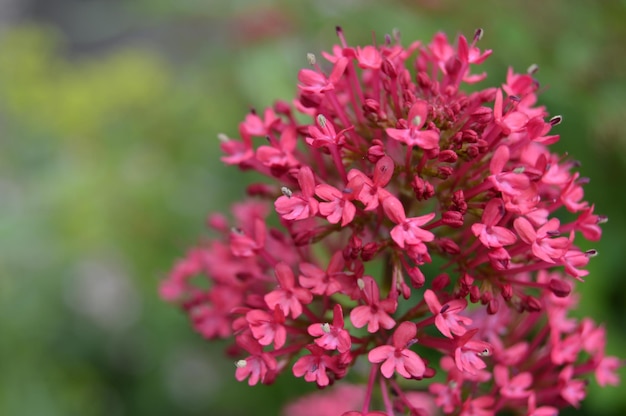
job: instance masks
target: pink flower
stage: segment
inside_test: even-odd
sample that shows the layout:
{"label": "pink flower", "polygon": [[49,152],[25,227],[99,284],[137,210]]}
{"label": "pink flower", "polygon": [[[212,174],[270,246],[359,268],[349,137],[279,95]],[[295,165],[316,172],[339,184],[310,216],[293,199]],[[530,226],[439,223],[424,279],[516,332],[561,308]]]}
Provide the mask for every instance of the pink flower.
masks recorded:
{"label": "pink flower", "polygon": [[528,116],[522,112],[514,111],[510,111],[503,115],[503,99],[502,90],[497,89],[494,107],[494,117],[496,124],[502,128],[504,134],[507,135],[522,130],[528,121]]}
{"label": "pink flower", "polygon": [[298,75],[298,80],[302,83],[297,86],[303,92],[319,94],[334,89],[335,85],[343,74],[348,64],[348,59],[341,57],[335,63],[331,75],[327,78],[324,74],[310,69],[301,69]]}
{"label": "pink flower", "polygon": [[365,397],[365,387],[354,384],[344,384],[338,383],[331,388],[327,388],[321,391],[312,393],[298,399],[286,406],[283,412],[284,416],[337,416],[344,413],[350,409],[361,407]]}
{"label": "pink flower", "polygon": [[275,268],[275,274],[280,286],[279,288],[266,294],[264,298],[268,307],[272,310],[278,305],[285,316],[290,314],[294,319],[301,315],[302,311],[302,305],[310,303],[313,297],[309,290],[295,286],[295,279],[291,269],[286,263],[278,263]]}
{"label": "pink flower", "polygon": [[455,350],[455,362],[457,367],[460,371],[469,373],[471,375],[475,375],[478,371],[488,367],[482,359],[482,358],[491,355],[492,346],[488,342],[472,340],[471,337],[476,331],[474,330],[465,334],[459,342],[459,346]]}
{"label": "pink flower", "polygon": [[[430,414],[432,402],[448,415],[492,415],[509,412],[539,416],[553,415],[561,408],[581,405],[588,378],[595,376],[601,386],[619,383],[620,358],[606,356],[606,329],[577,312],[578,288],[596,251],[577,247],[581,238],[597,241],[606,218],[595,214],[583,191],[588,181],[577,172],[577,163],[549,148],[560,139],[550,130],[563,120],[538,104],[539,84],[532,71],[518,75],[510,68],[503,86],[465,89],[487,75],[474,69],[492,53],[476,47],[484,32],[478,29],[470,41],[459,35],[454,45],[441,33],[429,43],[414,42],[404,47],[397,33],[371,45],[350,46],[340,28],[336,28],[339,41],[321,64],[309,53],[310,68],[298,72],[298,93],[292,101],[279,101],[262,113],[250,112],[239,125],[239,138],[219,134],[224,163],[265,176],[248,186],[244,202],[233,205],[232,215],[212,215],[207,223],[215,235],[188,252],[160,286],[161,297],[183,309],[195,330],[207,339],[235,338],[228,355],[237,356],[235,377],[250,384],[270,384],[284,371],[326,388],[353,372],[358,358],[367,355],[368,376],[357,404],[349,396],[341,406],[317,395],[309,404],[316,414],[359,416],[379,414]],[[379,398],[386,411],[372,411],[374,398]],[[396,374],[420,383],[401,383],[393,379]]]}
{"label": "pink flower", "polygon": [[483,212],[482,219],[483,223],[476,223],[472,225],[471,229],[474,235],[479,238],[481,242],[485,247],[492,248],[498,248],[513,244],[517,241],[516,235],[507,228],[495,225],[504,217],[505,212],[504,204],[501,199],[493,199],[487,203]]}
{"label": "pink flower", "polygon": [[373,180],[358,170],[354,169],[348,172],[347,177],[349,181],[347,186],[353,193],[358,201],[362,202],[365,206],[365,210],[368,211],[376,209],[382,201],[392,194],[383,189],[390,181],[394,172],[394,162],[389,156],[384,156],[376,162],[373,176]]}
{"label": "pink flower", "polygon": [[361,328],[367,324],[367,328],[368,332],[373,333],[377,332],[380,326],[386,329],[392,329],[395,325],[395,320],[389,314],[395,312],[397,306],[397,302],[391,299],[380,300],[379,289],[375,280],[369,276],[364,276],[362,280],[362,297],[367,304],[355,307],[350,314],[350,318],[353,325],[357,328]]}
{"label": "pink flower", "polygon": [[260,218],[256,218],[254,224],[253,235],[247,235],[243,230],[235,229],[231,230],[230,237],[230,246],[233,254],[238,257],[249,257],[253,256],[264,247],[266,236],[266,225],[264,220]]}
{"label": "pink flower", "polygon": [[462,416],[491,416],[495,415],[495,411],[490,408],[495,404],[495,399],[490,396],[483,396],[475,399],[469,398],[464,402],[462,410],[460,414]]}
{"label": "pink flower", "polygon": [[271,146],[259,146],[256,152],[257,159],[265,166],[275,169],[279,168],[285,170],[289,168],[296,167],[299,163],[294,155],[294,153],[297,143],[296,141],[297,137],[295,128],[289,128],[284,130],[281,134],[279,141]]}
{"label": "pink flower", "polygon": [[332,257],[326,270],[322,270],[315,265],[308,263],[301,263],[299,281],[301,286],[310,290],[312,294],[319,295],[325,295],[329,296],[341,290],[341,284],[339,278],[344,275],[343,270],[346,265],[341,252],[336,252]]}
{"label": "pink flower", "polygon": [[236,361],[236,368],[235,376],[238,381],[242,381],[248,377],[248,383],[251,387],[259,382],[270,384],[274,376],[274,372],[277,367],[277,362],[271,355],[263,352],[261,346],[252,339],[242,336],[237,338],[239,346],[247,351],[251,354],[247,359]]}
{"label": "pink flower", "polygon": [[570,364],[563,369],[559,375],[559,380],[560,394],[563,399],[573,406],[577,408],[579,407],[580,403],[586,396],[586,383],[582,380],[573,379],[573,367]]}
{"label": "pink flower", "polygon": [[304,376],[304,379],[309,382],[316,382],[318,386],[323,387],[328,385],[330,381],[327,373],[327,369],[331,370],[334,366],[334,360],[331,356],[325,355],[325,350],[315,345],[310,345],[306,347],[312,354],[300,357],[294,364],[292,369],[294,376],[299,377]]}
{"label": "pink flower", "polygon": [[397,225],[390,232],[392,238],[401,248],[405,248],[405,245],[416,245],[425,242],[431,242],[434,238],[434,233],[419,228],[430,221],[435,217],[435,213],[432,213],[417,217],[411,218],[407,218],[401,203],[397,198],[390,196],[383,201],[383,206],[385,213],[389,219]]}
{"label": "pink flower", "polygon": [[570,241],[567,237],[549,238],[558,233],[560,223],[557,218],[553,218],[536,231],[530,222],[522,217],[517,217],[514,222],[515,229],[522,240],[528,244],[531,244],[533,254],[540,259],[549,263],[553,263],[566,254],[570,246]]}
{"label": "pink flower", "polygon": [[315,182],[312,170],[307,166],[300,168],[298,175],[298,181],[301,190],[301,194],[294,194],[288,189],[283,191],[284,195],[278,198],[275,202],[275,209],[285,220],[297,220],[309,218],[317,214],[318,210],[318,202],[314,197]]}
{"label": "pink flower", "polygon": [[331,224],[341,223],[342,228],[347,225],[354,219],[356,212],[356,208],[351,201],[354,197],[352,190],[348,188],[341,191],[328,184],[318,184],[315,189],[315,194],[323,200],[319,205],[319,211],[322,216],[326,217]]}
{"label": "pink flower", "polygon": [[308,332],[311,336],[320,337],[315,339],[315,343],[319,346],[327,350],[337,350],[341,353],[344,353],[350,350],[351,344],[350,334],[344,328],[343,312],[341,307],[338,303],[334,308],[333,321],[332,325],[325,323],[319,324],[321,323],[311,324],[308,328]]}
{"label": "pink flower", "polygon": [[425,370],[425,365],[422,359],[414,352],[408,349],[411,345],[417,341],[415,338],[417,332],[415,324],[408,322],[402,322],[395,331],[392,338],[392,345],[382,345],[371,350],[368,354],[369,362],[376,363],[384,362],[381,367],[381,372],[386,378],[390,378],[395,370],[404,377],[408,379],[414,378],[419,379],[423,377]]}
{"label": "pink flower", "polygon": [[536,398],[534,393],[530,393],[528,400],[528,409],[527,416],[557,416],[559,412],[557,408],[550,406],[542,406],[538,408],[536,406]]}
{"label": "pink flower", "polygon": [[467,306],[467,301],[464,299],[457,299],[450,301],[443,305],[439,301],[435,293],[431,290],[427,289],[424,294],[424,298],[431,312],[435,317],[435,325],[444,336],[452,339],[454,334],[460,336],[466,333],[465,325],[469,325],[473,322],[470,318],[459,315]]}
{"label": "pink flower", "polygon": [[432,130],[421,130],[426,121],[428,113],[428,105],[426,101],[421,100],[417,100],[410,110],[408,116],[410,127],[406,129],[387,128],[385,131],[390,137],[405,144],[410,147],[416,146],[425,150],[430,150],[438,147],[439,137],[439,132]]}
{"label": "pink flower", "polygon": [[616,357],[612,356],[607,356],[599,359],[594,373],[598,384],[602,387],[609,385],[617,386],[620,382],[619,376],[617,370],[624,365],[623,361]]}
{"label": "pink flower", "polygon": [[346,131],[350,130],[350,128],[343,129],[337,134],[334,128],[332,122],[328,121],[321,113],[317,118],[317,122],[319,126],[309,126],[308,130],[310,137],[305,137],[308,144],[315,148],[326,147],[333,145],[336,146],[342,146],[345,140],[344,135]]}
{"label": "pink flower", "polygon": [[499,365],[496,365],[494,369],[494,376],[496,384],[500,387],[500,394],[505,397],[515,399],[528,397],[532,391],[527,390],[532,384],[533,380],[532,375],[528,372],[523,372],[514,376],[513,378],[509,378],[509,371],[507,367]]}
{"label": "pink flower", "polygon": [[246,315],[246,319],[250,327],[250,329],[254,337],[260,344],[265,346],[274,343],[274,348],[279,349],[285,344],[286,336],[286,330],[284,326],[285,317],[282,311],[277,305],[274,310],[274,314],[271,314],[262,310],[251,310]]}
{"label": "pink flower", "polygon": [[239,128],[240,133],[244,137],[254,136],[261,137],[267,136],[276,125],[280,122],[280,118],[277,117],[273,109],[267,108],[264,112],[264,119],[260,118],[254,110],[247,114],[243,122],[240,123]]}

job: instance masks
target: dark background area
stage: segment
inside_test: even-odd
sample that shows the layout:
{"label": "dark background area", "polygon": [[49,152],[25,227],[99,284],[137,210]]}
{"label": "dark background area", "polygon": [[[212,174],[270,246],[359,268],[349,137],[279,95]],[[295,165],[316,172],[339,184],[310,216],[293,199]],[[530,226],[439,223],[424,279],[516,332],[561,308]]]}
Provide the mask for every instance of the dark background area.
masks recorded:
{"label": "dark background area", "polygon": [[[553,115],[562,114],[565,122],[556,129],[562,139],[555,147],[582,162],[581,175],[591,177],[585,197],[596,204],[596,212],[609,216],[601,242],[581,248],[596,248],[600,254],[589,264],[590,276],[577,288],[582,295],[578,314],[607,324],[609,354],[625,357],[626,339],[624,265],[626,149],[626,24],[626,2],[540,1],[336,1],[76,0],[1,0],[0,11],[0,415],[245,415],[276,415],[290,398],[315,388],[286,374],[273,387],[250,387],[234,380],[234,364],[220,353],[226,344],[208,343],[192,332],[183,314],[158,299],[157,286],[177,257],[203,235],[206,213],[225,209],[242,195],[247,176],[220,166],[217,133],[236,134],[238,123],[251,107],[261,109],[276,99],[290,100],[295,94],[298,69],[306,65],[306,53],[330,49],[336,41],[334,27],[341,24],[351,45],[364,45],[398,27],[406,44],[418,38],[428,43],[437,30],[471,37],[477,26],[486,29],[480,47],[495,50],[484,67],[490,76],[481,85],[495,86],[503,83],[508,65],[521,72],[536,62],[543,91],[539,99]],[[626,413],[624,386],[601,389],[592,380],[587,400],[578,414],[619,415]]]}

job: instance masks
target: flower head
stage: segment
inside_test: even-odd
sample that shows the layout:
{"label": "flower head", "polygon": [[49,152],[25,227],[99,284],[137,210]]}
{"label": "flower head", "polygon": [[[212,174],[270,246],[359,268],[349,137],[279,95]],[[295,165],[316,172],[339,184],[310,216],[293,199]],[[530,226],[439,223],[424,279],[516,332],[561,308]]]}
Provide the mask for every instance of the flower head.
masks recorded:
{"label": "flower head", "polygon": [[[576,284],[589,273],[586,267],[596,250],[580,250],[576,238],[601,239],[600,224],[606,221],[584,197],[584,181],[576,171],[577,163],[549,149],[560,137],[551,130],[562,120],[537,104],[539,87],[533,71],[519,74],[510,68],[501,86],[464,88],[486,79],[487,73],[474,71],[493,52],[479,50],[480,30],[469,40],[460,35],[453,43],[441,32],[429,43],[416,42],[404,47],[396,34],[375,45],[351,47],[338,27],[339,42],[320,65],[311,53],[308,67],[298,73],[298,93],[291,106],[282,100],[262,113],[250,112],[239,126],[239,139],[220,135],[224,163],[269,177],[271,183],[252,183],[245,202],[234,206],[232,229],[224,217],[213,217],[209,223],[220,236],[189,251],[160,286],[162,298],[178,304],[189,316],[195,329],[209,339],[234,337],[236,346],[228,351],[241,357],[236,363],[235,378],[270,385],[279,374],[288,372],[326,389],[352,371],[361,371],[354,365],[362,355],[371,367],[361,403],[328,407],[343,416],[402,413],[425,414],[434,402],[445,414],[486,415],[515,412],[531,415],[552,415],[562,406],[579,406],[586,393],[586,377],[594,374],[600,386],[618,384],[617,370],[624,362],[605,354],[605,329],[589,319],[576,320],[569,313],[576,305]],[[569,220],[556,219],[566,210]]]}

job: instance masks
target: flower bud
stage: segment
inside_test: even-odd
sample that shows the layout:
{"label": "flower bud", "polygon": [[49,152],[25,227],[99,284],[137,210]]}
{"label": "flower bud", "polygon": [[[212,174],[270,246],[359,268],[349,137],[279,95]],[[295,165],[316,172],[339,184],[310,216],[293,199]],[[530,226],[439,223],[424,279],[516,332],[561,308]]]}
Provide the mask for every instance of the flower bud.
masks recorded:
{"label": "flower bud", "polygon": [[566,297],[571,293],[571,288],[569,284],[565,281],[554,278],[551,278],[548,287],[552,292],[556,296],[562,298]]}
{"label": "flower bud", "polygon": [[442,216],[442,222],[447,225],[453,228],[459,228],[463,226],[464,222],[462,213],[458,211],[445,211]]}

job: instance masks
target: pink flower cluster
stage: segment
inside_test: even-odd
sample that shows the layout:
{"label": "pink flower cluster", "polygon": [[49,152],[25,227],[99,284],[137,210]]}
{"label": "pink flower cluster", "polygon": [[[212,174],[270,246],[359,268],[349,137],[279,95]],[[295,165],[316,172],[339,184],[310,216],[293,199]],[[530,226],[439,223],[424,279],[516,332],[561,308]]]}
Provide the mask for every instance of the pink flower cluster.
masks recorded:
{"label": "pink flower cluster", "polygon": [[577,162],[550,151],[549,146],[560,138],[550,130],[562,120],[537,104],[538,82],[533,78],[534,68],[521,75],[510,69],[501,87],[464,91],[461,86],[482,81],[487,75],[472,70],[492,53],[475,46],[483,32],[478,29],[471,43],[460,35],[454,46],[440,33],[428,44],[415,42],[403,48],[396,33],[381,44],[350,48],[338,27],[340,43],[323,56],[328,64],[320,65],[314,55],[309,55],[310,68],[299,71],[298,97],[290,104],[281,101],[261,113],[251,111],[240,125],[238,139],[220,135],[224,163],[260,173],[273,181],[249,185],[246,199],[232,208],[233,223],[221,215],[210,216],[209,224],[220,236],[191,249],[160,285],[161,297],[182,307],[196,330],[208,339],[234,337],[235,343],[228,351],[236,360],[235,378],[252,384],[269,384],[286,371],[324,388],[347,376],[363,383],[359,407],[337,415],[426,415],[438,409],[446,414],[493,415],[505,411],[529,415],[552,415],[565,406],[578,407],[585,396],[589,373],[601,386],[618,384],[619,358],[605,355],[605,329],[588,318],[577,320],[568,314],[576,305],[575,284],[589,274],[585,268],[596,251],[579,249],[575,238],[598,241],[603,220],[584,199],[583,186],[587,181],[576,172]]}

